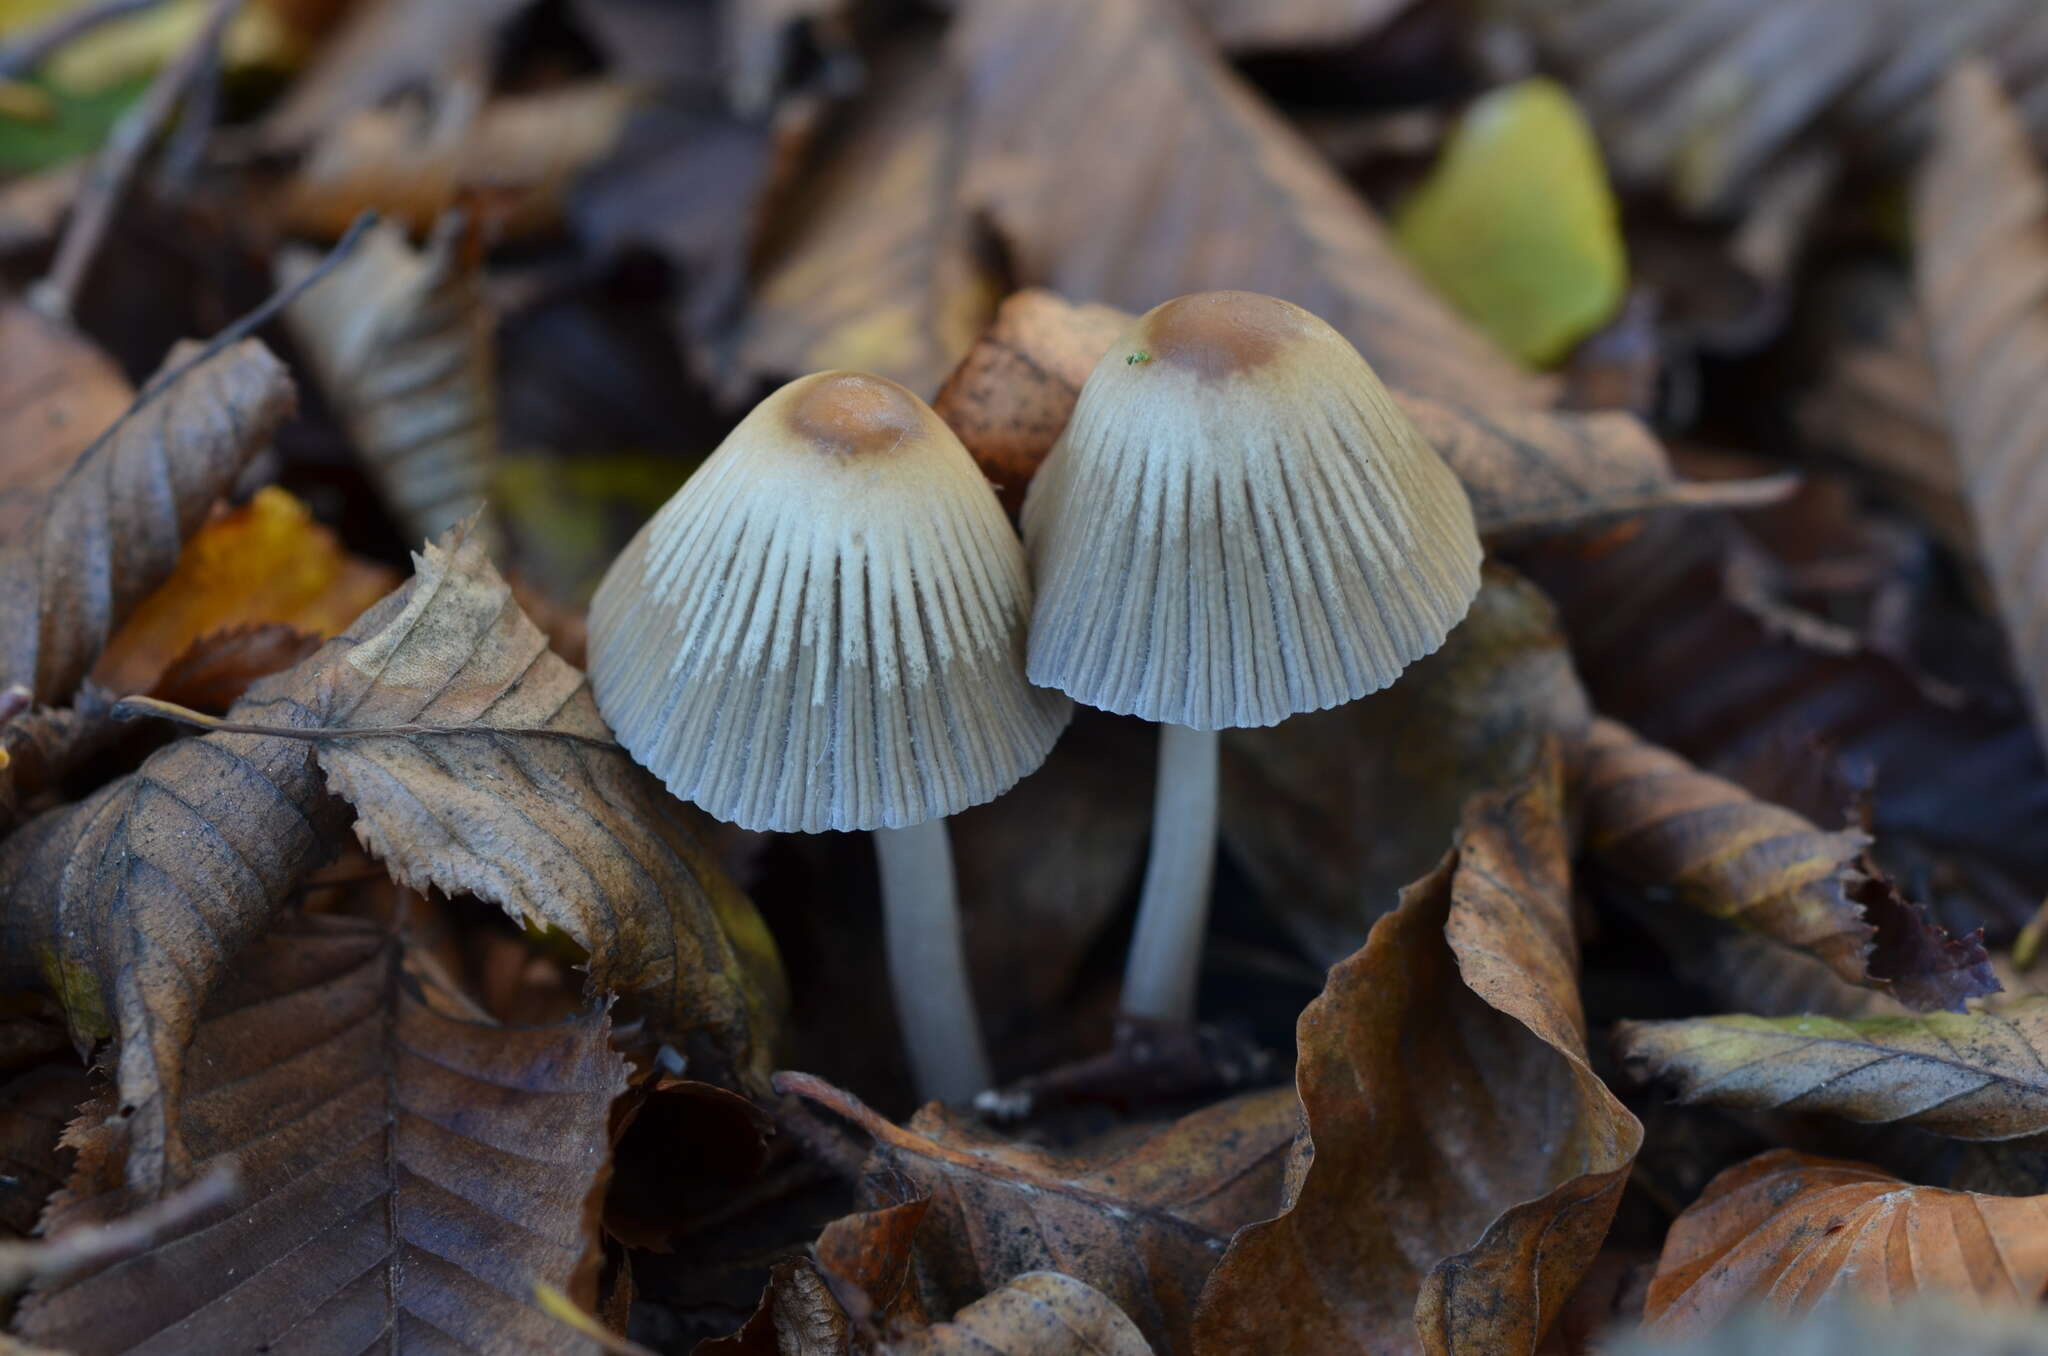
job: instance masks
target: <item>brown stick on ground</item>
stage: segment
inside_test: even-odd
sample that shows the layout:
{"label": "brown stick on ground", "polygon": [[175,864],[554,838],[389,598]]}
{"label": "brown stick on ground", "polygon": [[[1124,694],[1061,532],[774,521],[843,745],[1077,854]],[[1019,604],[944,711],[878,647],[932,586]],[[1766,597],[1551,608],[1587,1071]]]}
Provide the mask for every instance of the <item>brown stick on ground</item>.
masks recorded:
{"label": "brown stick on ground", "polygon": [[214,0],[206,22],[187,49],[160,71],[140,103],[117,122],[83,184],[48,276],[33,288],[30,300],[48,316],[68,321],[88,270],[142,157],[201,74],[209,68],[209,54],[217,47],[224,29],[239,9],[243,0]]}

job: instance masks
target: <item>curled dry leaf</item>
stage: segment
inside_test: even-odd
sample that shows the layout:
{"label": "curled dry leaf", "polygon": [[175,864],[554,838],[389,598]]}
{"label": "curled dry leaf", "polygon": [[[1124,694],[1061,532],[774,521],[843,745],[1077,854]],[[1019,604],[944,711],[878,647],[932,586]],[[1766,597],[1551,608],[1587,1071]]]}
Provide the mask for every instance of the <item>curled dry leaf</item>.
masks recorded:
{"label": "curled dry leaf", "polygon": [[1868,1166],[1775,1149],[1721,1173],[1672,1225],[1644,1308],[1645,1326],[1658,1335],[1691,1335],[1708,1332],[1747,1303],[1802,1314],[1825,1299],[1850,1299],[1888,1307],[1918,1294],[1948,1293],[1976,1303],[2035,1305],[2048,1281],[2048,1197],[1999,1197],[1910,1185]]}
{"label": "curled dry leaf", "polygon": [[1923,140],[1935,84],[1948,63],[1967,51],[1984,52],[2037,82],[2032,56],[2048,38],[2040,8],[2026,0],[1964,0],[1935,14],[1909,0],[1514,0],[1553,59],[1576,73],[1575,87],[1594,113],[1618,174],[1636,182],[1665,180],[1683,203],[1698,210],[1723,209],[1752,191],[1765,171],[1782,162],[1799,141],[1832,130],[1896,163]]}
{"label": "curled dry leaf", "polygon": [[85,337],[17,301],[0,301],[0,349],[8,358],[0,373],[0,472],[0,542],[24,528],[43,494],[63,478],[75,459],[130,406],[135,392],[114,362]]}
{"label": "curled dry leaf", "polygon": [[[197,1164],[236,1163],[240,1196],[140,1254],[33,1290],[16,1325],[25,1337],[87,1355],[164,1344],[184,1350],[358,1350],[384,1339],[395,1349],[512,1352],[590,1351],[528,1303],[536,1280],[592,1303],[598,1259],[595,1213],[607,1170],[607,1111],[626,1084],[624,1061],[607,1047],[608,1019],[598,1011],[549,1028],[491,1027],[437,1012],[403,971],[401,949],[387,933],[352,919],[310,918],[289,923],[252,946],[208,1006],[193,1043],[182,1115]],[[79,1168],[44,1222],[50,1231],[115,1218],[132,1206],[107,1129],[88,1127],[78,1136]]]}
{"label": "curled dry leaf", "polygon": [[611,82],[587,82],[527,95],[505,96],[459,116],[434,116],[412,106],[363,109],[339,121],[324,131],[294,175],[278,187],[268,209],[283,230],[329,239],[340,236],[361,212],[372,211],[414,232],[424,232],[460,203],[471,204],[497,237],[544,233],[560,225],[576,178],[618,146],[639,95],[633,87]]}
{"label": "curled dry leaf", "polygon": [[889,1350],[902,1356],[1151,1356],[1153,1350],[1132,1320],[1100,1291],[1071,1276],[1051,1271],[1037,1271],[1021,1274],[958,1312],[950,1322],[940,1323],[892,1341]]}
{"label": "curled dry leaf", "polygon": [[[185,545],[169,578],[135,608],[94,663],[93,680],[116,694],[152,693],[190,705],[203,705],[160,689],[175,664],[211,663],[217,672],[227,655],[215,640],[211,660],[197,648],[225,631],[245,637],[235,645],[246,678],[217,709],[224,710],[255,677],[287,667],[304,657],[303,651],[269,667],[249,667],[261,658],[249,628],[282,623],[289,632],[322,640],[339,632],[400,582],[394,570],[348,553],[336,534],[316,521],[308,508],[283,489],[265,485],[244,505],[214,514]],[[271,658],[287,652],[274,632],[268,644]]]}
{"label": "curled dry leaf", "polygon": [[[476,510],[486,495],[499,446],[492,318],[483,299],[481,246],[460,214],[445,218],[426,250],[415,252],[398,226],[382,223],[362,238],[355,251],[287,307],[286,318],[398,521],[412,539],[433,538]],[[291,251],[280,258],[279,271],[287,285],[310,275],[320,260],[309,252]],[[495,521],[484,519],[485,540],[496,545]]]}
{"label": "curled dry leaf", "polygon": [[1998,991],[1979,939],[1952,939],[1878,873],[1864,854],[1870,838],[1856,830],[1823,831],[1805,819],[1642,739],[1624,725],[1604,718],[1594,723],[1582,749],[1579,773],[1588,848],[1596,859],[1638,885],[1670,888],[1683,904],[1815,955],[1846,983],[1886,988],[1909,1007],[1960,1007],[1966,998]]}
{"label": "curled dry leaf", "polygon": [[826,1280],[808,1259],[799,1259],[774,1265],[757,1309],[736,1333],[700,1342],[692,1351],[692,1356],[852,1356],[852,1327]]}
{"label": "curled dry leaf", "polygon": [[1220,832],[1267,903],[1317,965],[1333,965],[1361,947],[1374,920],[1396,905],[1401,887],[1428,872],[1452,841],[1469,796],[1518,783],[1535,767],[1551,735],[1570,747],[1582,737],[1592,716],[1551,608],[1538,590],[1502,565],[1488,563],[1471,610],[1437,652],[1417,662],[1386,692],[1329,710],[1300,715],[1268,728],[1226,734]]}
{"label": "curled dry leaf", "polygon": [[1221,62],[1196,18],[1172,0],[1053,0],[1031,5],[971,0],[948,35],[968,83],[966,196],[1006,240],[1020,281],[1136,310],[1191,292],[1227,287],[1268,293],[1302,305],[1350,339],[1392,387],[1471,405],[1524,406],[1543,403],[1549,387],[1523,373],[1436,297],[1397,253],[1368,207],[1311,147]]}
{"label": "curled dry leaf", "polygon": [[933,1106],[899,1128],[837,1088],[805,1075],[782,1074],[777,1084],[853,1120],[876,1140],[869,1178],[894,1172],[932,1200],[916,1235],[916,1283],[923,1312],[948,1315],[1028,1271],[1057,1270],[1089,1283],[1130,1316],[1157,1350],[1170,1353],[1191,1351],[1188,1325],[1196,1297],[1234,1228],[1269,1213],[1279,1203],[1283,1165],[1299,1121],[1294,1098],[1287,1089],[1248,1094],[1193,1113],[1143,1139],[1098,1154],[1065,1156],[999,1140]]}
{"label": "curled dry leaf", "polygon": [[1863,1123],[1904,1123],[1960,1139],[1997,1141],[2048,1133],[2048,998],[2025,998],[1964,1014],[1841,1019],[1818,1016],[1771,1018],[1735,1015],[1675,1021],[1622,1023],[1616,1041],[1631,1074],[1672,1085],[1682,1102],[1754,1109],[1823,1112]]}
{"label": "curled dry leaf", "polygon": [[[1465,483],[1480,530],[1492,538],[1510,538],[1653,509],[1755,505],[1784,497],[1793,487],[1786,477],[1690,484],[1677,478],[1654,435],[1634,416],[1617,412],[1576,413],[1490,406],[1479,408],[1398,389],[1395,398]],[[1044,289],[1029,289],[1009,296],[933,402],[1013,508],[1071,414],[1082,384],[1108,346],[1133,317],[1110,306],[1077,306]]]}
{"label": "curled dry leaf", "polygon": [[0,727],[0,835],[6,834],[43,794],[53,791],[74,768],[116,742],[123,729],[112,717],[113,696],[88,682],[75,694],[69,707],[33,707]]}
{"label": "curled dry leaf", "polygon": [[2031,697],[2036,726],[2048,732],[2048,492],[2048,307],[2041,290],[2048,281],[2048,183],[2028,146],[2024,129],[1987,68],[1969,64],[1952,75],[1942,90],[1938,139],[1916,184],[1914,221],[1919,289],[1971,516],[2018,670]]}
{"label": "curled dry leaf", "polygon": [[1589,1068],[1577,979],[1561,774],[1554,752],[1515,790],[1472,798],[1456,851],[1404,893],[1401,907],[1377,922],[1363,950],[1331,970],[1325,989],[1300,1017],[1297,1083],[1306,1115],[1304,1172],[1286,1213],[1240,1231],[1203,1294],[1196,1322],[1197,1351],[1533,1352],[1601,1245],[1642,1137],[1641,1126]]}
{"label": "curled dry leaf", "polygon": [[354,806],[358,839],[408,888],[478,895],[526,923],[559,928],[587,952],[593,985],[632,992],[646,1005],[666,1040],[709,1039],[743,1073],[766,1067],[786,1000],[773,944],[746,896],[726,877],[693,828],[692,811],[666,794],[610,737],[583,674],[549,650],[546,638],[518,607],[476,536],[461,529],[415,556],[416,576],[298,668],[262,681],[230,715],[240,724],[320,733],[313,745],[330,788]]}
{"label": "curled dry leaf", "polygon": [[59,1148],[65,1129],[91,1090],[85,1070],[74,1065],[55,1064],[38,1067],[0,1084],[0,1233],[21,1237],[31,1233],[47,1199],[62,1185],[66,1170]]}
{"label": "curled dry leaf", "polygon": [[26,683],[41,701],[54,704],[70,697],[122,620],[172,572],[182,546],[203,523],[212,504],[294,408],[295,390],[281,363],[258,341],[246,340],[210,357],[167,388],[144,396],[127,417],[100,436],[38,504],[24,529],[0,539],[0,685]]}

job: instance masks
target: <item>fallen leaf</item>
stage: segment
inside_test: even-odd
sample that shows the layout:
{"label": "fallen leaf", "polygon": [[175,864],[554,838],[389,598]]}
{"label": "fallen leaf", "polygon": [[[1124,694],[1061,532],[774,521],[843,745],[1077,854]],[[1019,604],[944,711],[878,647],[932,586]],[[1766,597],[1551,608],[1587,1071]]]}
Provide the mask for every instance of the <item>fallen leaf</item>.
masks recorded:
{"label": "fallen leaf", "polygon": [[1172,0],[1054,0],[1030,5],[974,0],[964,5],[948,37],[967,82],[965,196],[1005,239],[1019,282],[1139,311],[1190,292],[1226,287],[1275,295],[1309,309],[1351,340],[1392,387],[1472,406],[1523,407],[1545,403],[1549,386],[1527,376],[1459,318],[1409,269],[1368,207],[1312,148],[1220,61],[1195,17]]}
{"label": "fallen leaf", "polygon": [[822,168],[804,181],[781,214],[795,226],[768,251],[749,299],[736,355],[740,378],[727,383],[730,391],[759,376],[779,377],[839,368],[888,376],[924,396],[933,392],[987,321],[1000,294],[964,185],[972,153],[960,134],[966,111],[959,73],[941,54],[913,48],[877,72],[867,98],[817,151]]}
{"label": "fallen leaf", "polygon": [[1999,1197],[1910,1185],[1867,1165],[1831,1160],[1781,1149],[1767,1152],[1718,1175],[1672,1226],[1645,1306],[1645,1328],[1658,1335],[1689,1336],[1709,1331],[1747,1303],[1797,1315],[1838,1297],[1889,1307],[1917,1294],[1947,1293],[1980,1304],[2036,1304],[2048,1282],[2048,1197]]}
{"label": "fallen leaf", "polygon": [[1299,1019],[1297,1082],[1306,1115],[1304,1173],[1285,1213],[1240,1231],[1202,1295],[1196,1325],[1197,1351],[1534,1351],[1600,1247],[1642,1137],[1641,1126],[1589,1068],[1577,978],[1561,773],[1554,753],[1517,789],[1472,798],[1456,851],[1404,892],[1401,907],[1377,922],[1363,950],[1331,969],[1325,989]]}
{"label": "fallen leaf", "polygon": [[578,83],[531,94],[501,96],[462,117],[430,114],[413,106],[364,108],[325,128],[299,167],[266,198],[264,211],[284,230],[329,239],[338,238],[363,211],[372,211],[411,231],[422,234],[458,205],[469,205],[496,237],[516,238],[544,234],[560,227],[578,176],[605,159],[619,144],[641,95],[632,86],[607,81]]}
{"label": "fallen leaf", "polygon": [[863,1320],[875,1322],[901,1316],[913,1322],[926,1321],[912,1273],[915,1237],[932,1202],[929,1196],[919,1195],[898,1204],[881,1205],[836,1219],[822,1230],[812,1250],[818,1266],[840,1294],[849,1286],[858,1288]]}
{"label": "fallen leaf", "polygon": [[[92,681],[117,694],[151,693],[169,678],[172,666],[200,662],[194,648],[221,631],[253,637],[252,628],[278,624],[321,640],[337,633],[399,583],[395,571],[350,554],[333,532],[315,521],[310,510],[281,487],[265,486],[241,507],[214,514],[185,544],[169,577],[136,607],[107,644],[93,667]],[[280,664],[248,671],[250,679],[295,663],[302,653]],[[204,705],[158,692],[188,705]]]}
{"label": "fallen leaf", "polygon": [[1627,268],[1617,206],[1590,129],[1566,88],[1547,78],[1534,78],[1488,91],[1463,114],[1428,177],[1404,203],[1396,219],[1396,241],[1426,279],[1508,352],[1533,365],[1550,365],[1613,316],[1627,289]]}
{"label": "fallen leaf", "polygon": [[240,726],[324,732],[314,747],[328,787],[354,807],[356,837],[404,886],[478,895],[532,926],[559,928],[587,952],[592,985],[632,993],[646,1005],[666,1040],[708,1038],[743,1076],[768,1066],[786,998],[774,945],[745,895],[727,878],[699,839],[694,812],[672,798],[611,739],[582,673],[551,652],[540,630],[518,608],[478,539],[461,528],[415,556],[415,577],[297,668],[263,681],[229,715]]}
{"label": "fallen leaf", "polygon": [[81,687],[69,707],[34,707],[0,727],[0,837],[13,828],[23,814],[31,812],[39,798],[54,791],[82,763],[114,744],[123,732],[112,716],[113,695],[88,683]]}
{"label": "fallen leaf", "polygon": [[[1397,390],[1394,398],[1465,483],[1479,527],[1490,539],[1515,538],[1659,508],[1755,505],[1784,497],[1793,487],[1784,477],[1693,483],[1678,480],[1655,436],[1634,416],[1618,412],[1579,413],[1495,407],[1476,409]],[[1016,505],[1070,415],[1089,372],[1132,315],[1103,305],[1076,306],[1043,289],[1029,289],[1006,298],[995,319],[942,388],[934,404],[1011,505]]]}
{"label": "fallen leaf", "polygon": [[247,340],[209,358],[168,387],[148,394],[80,456],[64,479],[36,506],[27,528],[0,540],[0,686],[23,682],[46,704],[69,698],[119,624],[173,571],[181,546],[198,530],[215,500],[294,408],[294,388],[282,365],[259,341]]}
{"label": "fallen leaf", "polygon": [[1412,0],[1195,0],[1195,9],[1223,49],[1233,52],[1296,52],[1348,46],[1376,32],[1415,4]]}
{"label": "fallen leaf", "polygon": [[288,669],[320,648],[321,635],[283,623],[269,622],[233,626],[201,636],[167,666],[149,690],[151,697],[209,713],[225,713],[258,678]]}
{"label": "fallen leaf", "polygon": [[1750,192],[1769,169],[1787,160],[1799,143],[1830,134],[1895,168],[1923,142],[1936,82],[1950,63],[1975,50],[2037,81],[2030,57],[2047,38],[2040,9],[2026,0],[1968,0],[1933,15],[1917,4],[1829,0],[1580,0],[1565,4],[1518,0],[1516,11],[1529,20],[1550,59],[1574,73],[1574,87],[1593,113],[1619,175],[1635,183],[1665,181],[1682,204],[1701,213],[1725,209]]}
{"label": "fallen leaf", "polygon": [[952,1313],[1027,1271],[1060,1270],[1095,1287],[1132,1318],[1151,1344],[1165,1352],[1191,1351],[1189,1325],[1194,1301],[1232,1230],[1271,1211],[1279,1199],[1280,1173],[1298,1122],[1292,1093],[1283,1089],[1246,1095],[1197,1111],[1144,1138],[1095,1155],[1067,1156],[1000,1140],[934,1106],[920,1113],[906,1129],[886,1121],[850,1095],[807,1075],[781,1074],[777,1085],[852,1120],[877,1141],[868,1173],[894,1171],[932,1199],[916,1239],[917,1281],[926,1313]]}
{"label": "fallen leaf", "polygon": [[52,1064],[38,1067],[0,1084],[0,1232],[23,1238],[32,1232],[47,1199],[63,1184],[66,1168],[58,1148],[66,1127],[91,1089],[85,1070],[77,1065]]}
{"label": "fallen leaf", "polygon": [[[499,443],[492,320],[482,294],[482,257],[472,226],[460,214],[445,218],[425,251],[414,251],[400,228],[385,222],[371,229],[348,257],[291,303],[285,317],[407,538],[430,540],[477,510],[487,494]],[[278,271],[287,285],[310,276],[320,260],[309,252],[291,251],[280,257]],[[478,526],[489,546],[496,547],[499,529],[488,514]]]}
{"label": "fallen leaf", "polygon": [[1711,1331],[1686,1338],[1672,1338],[1634,1332],[1600,1348],[1604,1356],[1751,1356],[1764,1351],[1776,1356],[1921,1356],[1934,1351],[1949,1356],[2048,1356],[2048,1332],[2043,1331],[2036,1315],[2024,1309],[1982,1310],[1920,1297],[1894,1305],[1843,1301],[1798,1318],[1764,1312],[1740,1313]]}
{"label": "fallen leaf", "polygon": [[1904,1123],[1960,1139],[1998,1141],[2048,1133],[2048,998],[2025,998],[1965,1014],[1843,1019],[1818,1016],[1768,1018],[1738,1015],[1620,1025],[1615,1038],[1632,1076],[1670,1085],[1682,1102],[1763,1110],[1822,1112],[1862,1123]]}
{"label": "fallen leaf", "polygon": [[1429,871],[1453,840],[1467,799],[1475,793],[1516,785],[1534,768],[1551,736],[1570,747],[1582,737],[1592,716],[1551,608],[1539,591],[1504,566],[1488,562],[1473,608],[1436,653],[1417,662],[1386,692],[1327,711],[1302,714],[1267,729],[1232,731],[1225,735],[1220,833],[1270,909],[1317,966],[1336,964],[1362,946],[1374,921],[1397,904],[1401,887]]}
{"label": "fallen leaf", "polygon": [[2048,460],[2042,453],[2048,422],[2048,312],[2039,290],[2048,273],[2048,186],[2013,107],[2002,95],[1990,70],[1973,63],[1950,77],[1942,89],[1938,137],[1915,187],[1914,216],[1919,292],[1973,523],[2019,675],[2030,696],[2037,729],[2048,731],[2048,507],[2039,490],[2048,480]]}
{"label": "fallen leaf", "polygon": [[756,1311],[736,1333],[698,1343],[691,1356],[852,1356],[851,1327],[828,1285],[811,1261],[799,1259],[775,1265]]}
{"label": "fallen leaf", "polygon": [[1017,1276],[960,1311],[950,1320],[890,1341],[890,1350],[903,1356],[1151,1356],[1153,1350],[1132,1320],[1100,1291],[1075,1278],[1054,1271],[1032,1271]]}
{"label": "fallen leaf", "polygon": [[[534,1280],[545,1280],[589,1304],[595,1297],[597,1204],[607,1173],[607,1110],[626,1085],[624,1062],[606,1046],[610,1023],[601,1011],[550,1028],[497,1027],[455,1020],[431,1008],[401,966],[401,948],[383,931],[351,919],[311,918],[289,923],[251,947],[208,1006],[193,1040],[182,1114],[197,1165],[237,1163],[242,1195],[142,1254],[32,1291],[16,1324],[24,1336],[82,1353],[129,1351],[153,1340],[188,1350],[351,1350],[386,1339],[395,1348],[538,1352],[584,1350],[528,1302]],[[80,1165],[66,1194],[45,1219],[49,1229],[113,1219],[132,1205],[105,1130],[87,1127],[79,1137]]]}
{"label": "fallen leaf", "polygon": [[0,378],[0,492],[0,541],[11,537],[27,525],[42,496],[62,479],[78,456],[130,406],[135,392],[114,362],[85,337],[19,302],[0,300],[0,349],[9,356]]}

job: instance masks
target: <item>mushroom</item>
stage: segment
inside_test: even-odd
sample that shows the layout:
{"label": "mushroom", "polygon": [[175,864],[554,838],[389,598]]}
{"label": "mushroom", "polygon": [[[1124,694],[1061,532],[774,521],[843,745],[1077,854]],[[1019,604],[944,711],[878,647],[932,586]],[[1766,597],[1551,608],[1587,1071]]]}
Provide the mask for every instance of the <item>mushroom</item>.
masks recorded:
{"label": "mushroom", "polygon": [[1218,730],[1274,724],[1293,714],[1339,705],[1389,685],[1409,663],[1437,649],[1478,590],[1481,549],[1465,490],[1350,343],[1319,318],[1290,303],[1251,292],[1223,291],[1179,297],[1142,315],[1091,371],[1069,421],[1029,488],[1022,522],[1037,595],[1029,639],[1028,676],[1085,704],[1162,724],[1150,855],[1122,995],[1127,1016],[1189,1022],[1207,908],[1217,822]]}
{"label": "mushroom", "polygon": [[610,566],[590,609],[590,675],[598,705],[623,745],[680,797],[747,829],[793,832],[872,830],[880,873],[890,974],[914,1072],[923,1096],[958,1101],[989,1085],[962,949],[946,815],[996,797],[1040,764],[1072,714],[1067,699],[1026,682],[1022,661],[1030,592],[1021,546],[988,484],[954,434],[918,397],[890,380],[831,371],[792,381],[756,406]]}

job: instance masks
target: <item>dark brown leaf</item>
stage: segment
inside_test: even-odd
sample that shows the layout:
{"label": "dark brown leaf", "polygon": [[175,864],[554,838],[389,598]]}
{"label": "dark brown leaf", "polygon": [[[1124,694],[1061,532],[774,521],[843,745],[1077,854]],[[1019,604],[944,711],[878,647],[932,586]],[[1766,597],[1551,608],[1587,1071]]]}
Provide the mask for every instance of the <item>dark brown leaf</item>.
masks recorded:
{"label": "dark brown leaf", "polygon": [[0,350],[8,356],[0,375],[0,487],[0,542],[9,538],[26,525],[41,496],[62,479],[75,459],[130,406],[135,392],[114,362],[83,336],[52,321],[20,302],[0,302]]}
{"label": "dark brown leaf", "polygon": [[698,1343],[692,1356],[851,1356],[851,1325],[816,1267],[807,1260],[795,1260],[775,1265],[757,1310],[735,1334]]}
{"label": "dark brown leaf", "polygon": [[1021,1274],[960,1311],[950,1320],[892,1341],[890,1350],[903,1356],[1151,1356],[1153,1350],[1130,1318],[1100,1291],[1068,1275],[1048,1270]]}
{"label": "dark brown leaf", "polygon": [[1377,922],[1364,949],[1331,970],[1325,991],[1300,1017],[1298,1078],[1312,1154],[1287,1212],[1241,1231],[1202,1296],[1196,1327],[1198,1351],[1532,1352],[1599,1249],[1641,1139],[1641,1127],[1589,1067],[1578,991],[1561,778],[1554,753],[1519,789],[1472,799],[1458,849],[1404,893],[1401,908]]}
{"label": "dark brown leaf", "polygon": [[54,791],[77,766],[116,742],[123,730],[111,715],[113,696],[88,682],[79,689],[69,707],[34,707],[0,727],[0,836],[11,830],[23,815],[33,811],[39,798]]}
{"label": "dark brown leaf", "polygon": [[1163,1353],[1191,1351],[1189,1325],[1196,1296],[1234,1228],[1269,1213],[1279,1201],[1281,1169],[1299,1121],[1294,1096],[1287,1089],[1247,1095],[1196,1112],[1142,1139],[1096,1154],[1070,1157],[999,1140],[935,1107],[922,1111],[907,1130],[884,1120],[851,1096],[808,1076],[783,1074],[777,1083],[854,1121],[877,1141],[869,1174],[894,1171],[932,1199],[916,1238],[917,1280],[926,1313],[950,1314],[1025,1272],[1056,1269],[1086,1281],[1131,1316],[1148,1340]]}
{"label": "dark brown leaf", "polygon": [[36,1068],[0,1084],[0,1233],[21,1237],[31,1233],[47,1199],[63,1184],[67,1169],[58,1147],[66,1128],[90,1092],[90,1084],[84,1069],[75,1065],[52,1064]]}
{"label": "dark brown leaf", "polygon": [[2048,306],[2041,293],[2048,280],[2048,183],[2029,148],[2025,130],[1988,69],[1973,63],[1951,76],[1942,90],[1938,137],[1916,186],[1914,222],[1919,289],[1971,516],[2019,675],[2030,696],[2037,729],[2048,732],[2048,497],[2048,390]]}
{"label": "dark brown leaf", "polygon": [[1919,1293],[1946,1292],[1978,1304],[2036,1304],[2048,1282],[2048,1198],[1987,1196],[1910,1185],[1869,1166],[1774,1149],[1722,1173],[1673,1225],[1645,1306],[1646,1328],[1660,1335],[1690,1335],[1709,1331],[1747,1303],[1800,1314],[1826,1299],[1851,1298],[1889,1307]]}
{"label": "dark brown leaf", "polygon": [[211,713],[225,712],[256,680],[292,667],[321,647],[321,637],[288,624],[272,622],[231,627],[200,637],[162,672],[150,694],[160,699]]}
{"label": "dark brown leaf", "polygon": [[126,614],[170,574],[183,542],[198,529],[214,502],[294,408],[294,388],[281,363],[258,341],[246,340],[214,356],[144,403],[90,446],[36,509],[27,528],[0,540],[0,685],[25,682],[42,702],[60,703],[69,697]]}
{"label": "dark brown leaf", "polygon": [[[608,1020],[600,1011],[551,1028],[497,1027],[454,1020],[425,1003],[390,936],[354,920],[316,918],[290,923],[252,947],[209,1005],[193,1041],[182,1117],[196,1164],[236,1163],[243,1194],[139,1255],[33,1291],[18,1323],[24,1336],[88,1355],[169,1346],[184,1350],[362,1350],[383,1340],[394,1350],[533,1352],[590,1351],[530,1304],[534,1282],[548,1282],[587,1305],[595,1299],[596,1207],[607,1170],[607,1110],[626,1084],[624,1062],[607,1048]],[[52,1229],[113,1219],[132,1205],[103,1129],[82,1135],[78,1173],[45,1222]]]}

